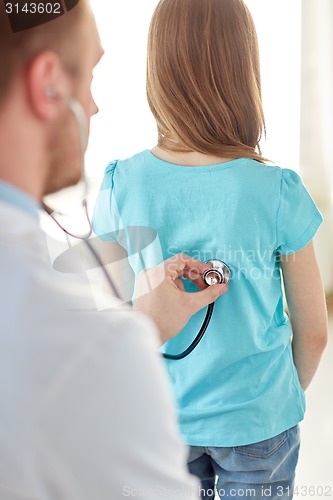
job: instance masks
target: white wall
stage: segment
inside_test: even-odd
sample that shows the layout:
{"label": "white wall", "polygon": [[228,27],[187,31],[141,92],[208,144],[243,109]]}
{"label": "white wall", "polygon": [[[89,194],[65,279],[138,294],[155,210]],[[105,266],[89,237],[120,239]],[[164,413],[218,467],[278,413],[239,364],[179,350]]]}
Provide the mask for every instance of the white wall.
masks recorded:
{"label": "white wall", "polygon": [[332,165],[333,143],[333,50],[333,9],[332,0],[303,0],[302,11],[302,77],[300,147],[301,167],[301,174],[304,181],[324,217],[324,221],[315,238],[316,250],[327,295],[333,294],[333,212],[332,208],[333,170]]}

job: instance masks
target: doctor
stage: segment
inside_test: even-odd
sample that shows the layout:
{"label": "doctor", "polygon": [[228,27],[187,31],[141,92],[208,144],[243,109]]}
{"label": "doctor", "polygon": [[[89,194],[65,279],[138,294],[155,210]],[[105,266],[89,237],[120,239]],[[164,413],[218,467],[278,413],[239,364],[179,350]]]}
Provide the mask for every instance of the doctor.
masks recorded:
{"label": "doctor", "polygon": [[[177,334],[192,315],[226,291],[224,286],[218,285],[194,294],[186,294],[181,288],[179,276],[189,277],[201,285],[198,275],[208,267],[185,256],[179,256],[148,272],[153,275],[165,271],[165,278],[153,292],[139,299],[135,306],[138,311],[150,314],[153,320],[138,313],[113,312],[93,313],[89,291],[52,270],[43,233],[38,225],[38,212],[43,196],[79,182],[81,174],[81,156],[77,125],[68,106],[69,97],[79,102],[89,118],[98,111],[90,92],[92,70],[103,53],[93,17],[85,0],[81,0],[70,12],[47,24],[36,21],[39,26],[13,33],[2,1],[0,7],[0,292],[1,306],[0,329],[0,498],[9,499],[118,500],[125,497],[139,497],[147,500],[189,498],[198,498],[197,483],[187,472],[186,461],[187,451],[178,435],[175,413],[165,372],[157,352],[159,343]],[[27,12],[17,12],[17,21],[28,27],[29,19]]]}

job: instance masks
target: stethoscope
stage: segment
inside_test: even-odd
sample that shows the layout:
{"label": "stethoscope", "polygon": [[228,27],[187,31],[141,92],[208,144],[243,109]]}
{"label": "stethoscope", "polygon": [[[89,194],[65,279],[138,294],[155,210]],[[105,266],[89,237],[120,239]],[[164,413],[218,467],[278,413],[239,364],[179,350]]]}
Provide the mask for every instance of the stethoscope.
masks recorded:
{"label": "stethoscope", "polygon": [[[211,266],[211,268],[205,271],[203,275],[203,279],[207,286],[211,286],[217,284],[228,284],[230,280],[231,276],[231,272],[229,266],[223,261],[216,259],[205,261],[206,264]],[[195,348],[199,343],[203,337],[210,323],[212,316],[214,308],[214,303],[210,303],[208,307],[206,315],[204,321],[200,330],[196,337],[193,341],[188,348],[181,353],[175,355],[163,353],[163,357],[166,359],[175,360],[179,360],[184,358],[188,356]]]}
{"label": "stethoscope", "polygon": [[[81,177],[84,188],[84,195],[82,201],[82,205],[88,225],[88,229],[86,233],[81,235],[74,234],[65,229],[59,221],[55,218],[54,214],[63,215],[59,212],[56,212],[44,203],[41,205],[45,211],[65,234],[75,239],[83,241],[101,269],[114,296],[121,300],[120,295],[110,275],[105,268],[100,257],[91,244],[89,240],[93,231],[92,224],[89,216],[87,199],[88,195],[88,184],[85,172],[85,154],[88,143],[88,135],[87,119],[83,108],[79,102],[71,98],[68,102],[68,106],[74,117],[78,127],[81,153]],[[203,279],[207,286],[218,284],[229,284],[231,273],[230,269],[226,263],[220,260],[213,259],[205,262],[211,267],[203,273]],[[200,330],[195,339],[186,350],[179,354],[175,355],[163,353],[164,358],[172,360],[179,360],[185,358],[192,352],[202,339],[210,323],[214,308],[214,302],[208,306],[204,321]]]}
{"label": "stethoscope", "polygon": [[[77,100],[69,99],[68,102],[68,106],[75,119],[76,123],[78,127],[81,156],[81,181],[84,187],[84,194],[82,200],[82,205],[88,225],[88,229],[87,232],[81,235],[74,234],[65,229],[53,214],[62,215],[61,213],[51,209],[48,205],[42,202],[42,207],[44,210],[65,234],[75,239],[83,241],[101,269],[114,296],[120,299],[120,296],[114,283],[111,277],[105,268],[100,257],[91,244],[89,240],[92,234],[93,230],[88,210],[88,183],[85,171],[85,154],[88,144],[88,139],[89,135],[86,115],[82,106]],[[50,96],[55,97],[55,95],[50,93]]]}

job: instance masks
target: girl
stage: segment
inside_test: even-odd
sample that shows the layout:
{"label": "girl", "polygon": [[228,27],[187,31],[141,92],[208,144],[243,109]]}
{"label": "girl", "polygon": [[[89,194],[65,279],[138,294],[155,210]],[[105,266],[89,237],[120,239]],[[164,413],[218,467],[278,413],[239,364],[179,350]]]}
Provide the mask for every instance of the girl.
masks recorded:
{"label": "girl", "polygon": [[[202,480],[201,498],[214,498],[214,487],[220,496],[291,498],[299,447],[298,423],[303,419],[305,407],[304,393],[316,370],[327,338],[327,318],[323,289],[312,240],[322,221],[321,216],[298,175],[291,170],[267,165],[260,151],[259,142],[265,127],[262,106],[258,46],[253,20],[243,0],[160,0],[151,23],[148,47],[147,91],[149,103],[158,127],[158,145],[125,161],[114,162],[108,165],[94,216],[94,231],[106,240],[112,240],[111,232],[118,229],[113,207],[118,206],[122,227],[145,226],[157,231],[162,250],[161,254],[151,251],[145,255],[145,266],[151,267],[181,251],[203,261],[216,258],[227,262],[232,272],[228,293],[217,301],[212,321],[204,338],[192,353],[182,360],[168,360],[167,364],[178,405],[181,431],[190,447],[189,470]],[[191,319],[182,332],[163,346],[168,354],[180,353],[191,343],[202,323],[205,312],[201,311]],[[135,275],[142,269],[142,260],[129,256]],[[291,319],[285,315],[283,306],[282,275]],[[188,290],[195,286],[186,284]]]}

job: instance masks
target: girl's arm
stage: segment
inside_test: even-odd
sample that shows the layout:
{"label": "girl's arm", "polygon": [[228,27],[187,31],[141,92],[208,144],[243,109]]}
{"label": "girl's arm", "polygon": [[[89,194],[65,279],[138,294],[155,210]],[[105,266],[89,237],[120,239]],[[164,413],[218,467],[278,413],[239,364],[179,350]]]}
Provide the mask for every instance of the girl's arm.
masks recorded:
{"label": "girl's arm", "polygon": [[292,345],[294,362],[296,367],[301,385],[304,390],[308,387],[317,369],[322,354],[327,344],[328,331],[327,310],[323,286],[312,240],[306,247],[292,255],[280,255],[282,271],[287,301],[293,333]]}

